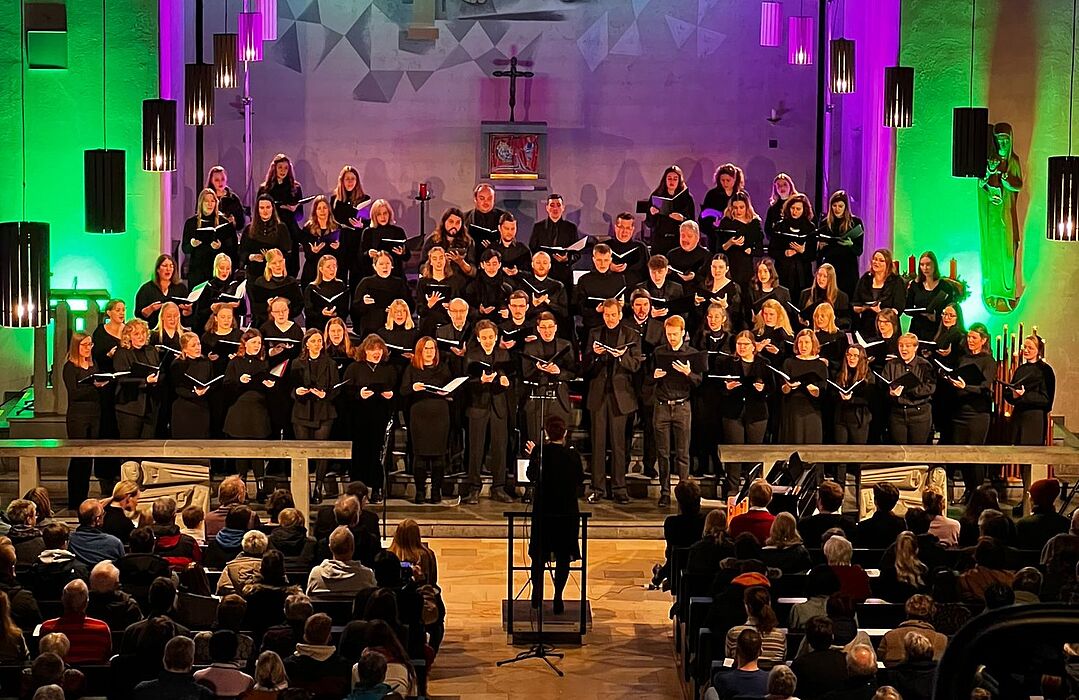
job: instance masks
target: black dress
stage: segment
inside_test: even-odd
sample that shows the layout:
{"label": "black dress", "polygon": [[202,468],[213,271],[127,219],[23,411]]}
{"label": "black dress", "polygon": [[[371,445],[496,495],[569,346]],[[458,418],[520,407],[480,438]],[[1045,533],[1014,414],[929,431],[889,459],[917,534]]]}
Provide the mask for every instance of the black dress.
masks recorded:
{"label": "black dress", "polygon": [[[109,333],[104,323],[94,330],[92,337],[93,344],[92,357],[100,372],[110,373],[114,371],[114,357],[120,350],[118,338]],[[115,392],[112,385],[99,393],[101,403],[99,433],[102,439],[119,438],[115,407]],[[98,458],[95,465],[99,474],[111,481],[119,480],[121,461],[117,458]]]}
{"label": "black dress", "polygon": [[[270,436],[271,426],[267,405],[267,395],[270,390],[256,376],[270,368],[266,360],[255,357],[245,356],[235,358],[229,362],[224,379],[225,389],[231,394],[231,405],[227,412],[224,427],[225,434],[232,438],[245,439],[264,439]],[[251,375],[251,382],[244,384],[239,380],[243,374]]]}
{"label": "black dress", "polygon": [[533,516],[529,553],[531,557],[546,560],[556,559],[572,561],[580,558],[578,491],[584,479],[581,457],[573,448],[557,443],[547,443],[533,450],[527,472],[530,482],[538,484],[534,491]]}
{"label": "black dress", "polygon": [[289,303],[289,318],[298,318],[303,311],[303,296],[298,282],[293,276],[285,275],[280,277],[274,276],[267,280],[264,276],[249,281],[247,288],[248,297],[250,304],[252,320],[252,326],[257,326],[265,322],[269,318],[268,305],[270,299],[280,297],[287,299]]}
{"label": "black dress", "polygon": [[[363,204],[368,200],[366,196],[355,191],[354,196],[355,202],[339,199],[335,196],[330,196],[330,203],[333,215],[341,230],[341,243],[339,262],[339,276],[353,289],[360,279],[372,273],[370,258],[361,250],[364,228],[370,222],[361,216],[354,204]],[[350,223],[353,218],[361,222],[358,227]]]}
{"label": "black dress", "polygon": [[[822,235],[834,237],[841,237],[845,232],[840,230],[841,220],[836,219],[834,227],[829,227],[826,221],[818,229],[818,243],[817,260],[819,264],[827,263],[832,264],[836,271],[837,283],[840,289],[852,297],[858,280],[858,261],[864,250],[864,234],[850,239],[852,245],[842,245],[836,241],[821,238]],[[851,217],[851,230],[863,226],[863,222],[857,217]]]}
{"label": "black dress", "polygon": [[[224,335],[213,332],[208,332],[203,335],[201,342],[203,353],[212,364],[212,377],[225,375],[229,363],[234,355],[238,352],[240,345],[241,332],[238,328],[234,328]],[[209,392],[206,397],[209,403],[210,417],[210,437],[219,438],[223,436],[223,426],[228,407],[228,393],[219,382],[214,385],[215,389]]]}
{"label": "black dress", "polygon": [[[419,319],[419,329],[423,335],[432,335],[439,326],[450,322],[447,306],[452,299],[462,295],[468,281],[464,275],[455,274],[440,280],[422,276],[418,278],[416,284],[415,307],[418,311]],[[433,308],[429,305],[428,298],[437,292],[441,296],[441,300]]]}
{"label": "black dress", "polygon": [[244,279],[242,275],[237,278],[232,276],[225,279],[221,279],[215,276],[208,279],[199,297],[193,305],[193,329],[205,329],[213,311],[212,305],[222,303],[235,303],[234,310],[235,319],[238,324],[247,313],[247,302],[243,294],[238,296],[239,286]]}
{"label": "black dress", "polygon": [[[245,214],[243,205],[238,196],[233,193],[230,188],[226,187],[225,194],[219,197],[219,211],[227,217],[232,217],[233,230],[236,232],[244,230],[245,222]],[[237,260],[235,258],[236,250],[232,250],[234,266]]]}
{"label": "black dress", "polygon": [[[82,381],[98,372],[97,367],[91,362],[90,368],[84,369],[74,364],[70,360],[64,363],[62,374],[68,400],[66,419],[67,439],[95,439],[99,437],[100,415],[100,406],[99,389],[93,383]],[[68,504],[71,509],[77,508],[88,496],[90,474],[94,465],[94,458],[77,457],[71,459],[68,469]]]}
{"label": "black dress", "polygon": [[922,283],[914,280],[908,284],[905,302],[905,309],[910,317],[909,332],[913,333],[921,340],[932,340],[939,326],[939,316],[944,307],[953,301],[955,296],[954,289],[949,281],[939,280],[936,286],[931,290],[927,290]]}
{"label": "black dress", "polygon": [[[774,260],[780,283],[792,290],[802,290],[807,288],[813,283],[812,266],[816,251],[816,228],[808,218],[781,219],[769,235],[768,253]],[[805,252],[796,252],[791,257],[786,254],[793,244],[805,245]]]}
{"label": "black dress", "polygon": [[[389,254],[393,262],[391,276],[404,278],[404,268],[410,259],[412,253],[407,247],[407,233],[400,227],[391,223],[381,227],[373,224],[364,230],[361,242],[361,256],[367,260],[366,270],[368,275],[373,274],[373,261],[370,255],[371,250],[383,251]],[[403,248],[401,253],[396,252]]]}
{"label": "black dress", "polygon": [[1012,445],[1045,445],[1047,436],[1047,413],[1052,410],[1055,397],[1056,380],[1054,370],[1043,360],[1038,360],[1032,363],[1025,363],[1016,369],[1011,378],[1011,385],[1024,388],[1024,395],[1017,397],[1012,390],[1006,390],[1006,396],[1014,408],[1011,419],[1011,435]]}
{"label": "black dress", "polygon": [[251,260],[252,255],[261,255],[265,251],[276,249],[286,254],[291,244],[288,229],[282,224],[265,223],[255,219],[243,232],[239,245],[239,254],[240,262],[244,267],[249,283],[254,279],[263,277],[265,266],[265,261]]}
{"label": "black dress", "polygon": [[207,439],[210,435],[210,412],[209,395],[221,389],[216,381],[203,396],[198,396],[195,392],[197,385],[194,380],[207,382],[213,379],[213,365],[209,360],[203,357],[181,358],[173,362],[170,376],[176,397],[172,407],[171,426],[172,437],[178,439]]}
{"label": "black dress", "polygon": [[[853,330],[859,330],[866,337],[877,334],[876,319],[879,311],[890,308],[901,314],[906,300],[906,291],[901,277],[895,274],[889,274],[880,288],[874,287],[874,279],[871,272],[867,272],[858,280],[851,301],[852,307],[866,306],[868,302],[879,302],[878,306],[871,307],[860,313],[855,312],[852,326]],[[897,334],[902,329],[896,328]]]}
{"label": "black dress", "polygon": [[[395,402],[393,398],[387,399],[382,396],[383,391],[395,391],[397,386],[396,374],[386,361],[373,365],[362,359],[350,364],[345,371],[344,378],[350,383],[345,386],[352,444],[352,478],[361,480],[380,491],[383,482],[380,456],[385,436],[386,427],[392,416]],[[365,388],[375,393],[366,399],[361,397],[360,391]]]}
{"label": "black dress", "polygon": [[[400,299],[408,303],[411,311],[412,305],[412,296],[404,279],[391,276],[383,278],[375,274],[361,280],[354,292],[350,311],[354,329],[361,338],[385,325],[387,309],[393,301]],[[374,303],[368,303],[363,299],[368,295]]]}
{"label": "black dress", "polygon": [[452,378],[446,363],[441,363],[437,366],[420,369],[410,365],[406,368],[401,381],[401,393],[410,400],[408,415],[409,433],[414,456],[433,458],[446,456],[450,421],[449,397],[444,397],[426,390],[415,391],[413,387],[414,383],[423,383],[436,386],[445,386]]}
{"label": "black dress", "polygon": [[[645,219],[645,225],[652,231],[651,242],[651,250],[656,251],[667,251],[677,246],[679,241],[679,230],[681,223],[670,216],[662,213],[654,214],[648,213]],[[671,206],[671,212],[680,214],[684,217],[682,221],[695,219],[696,206],[688,188],[684,187],[672,197],[664,185],[652,192],[650,197],[660,197],[672,199]]]}
{"label": "black dress", "polygon": [[155,281],[148,281],[141,286],[137,292],[135,303],[135,315],[148,323],[151,330],[157,326],[160,313],[160,308],[147,314],[142,313],[144,309],[156,302],[164,303],[170,301],[178,303],[188,297],[189,291],[187,286],[179,282],[172,282],[164,293]]}
{"label": "black dress", "polygon": [[[791,444],[818,444],[823,441],[822,406],[822,398],[826,395],[828,371],[827,363],[820,358],[805,359],[797,357],[790,357],[783,362],[782,370],[796,381],[802,377],[800,386],[783,395],[782,407],[781,442]],[[809,393],[807,387],[811,383],[820,391],[816,398]]]}
{"label": "black dress", "polygon": [[[723,216],[732,194],[728,195],[722,187],[717,185],[707,192],[701,204],[701,216],[699,222],[703,238],[708,241],[709,248],[714,251],[718,251],[718,225]],[[718,211],[718,216],[713,214],[705,215],[708,210]]]}
{"label": "black dress", "polygon": [[[260,186],[257,195],[268,194],[275,202],[279,219],[288,231],[290,242],[288,247],[281,250],[286,254],[288,271],[290,275],[295,276],[299,274],[299,250],[303,235],[298,222],[303,218],[303,205],[299,205],[299,201],[303,197],[302,188],[295,180],[282,182],[273,177],[268,187],[264,184]],[[286,205],[298,205],[295,212],[285,208]]]}
{"label": "black dress", "polygon": [[[118,431],[120,439],[148,439],[153,437],[160,400],[160,383],[165,377],[165,373],[158,373],[158,384],[150,384],[142,374],[133,373],[117,380],[115,388],[115,406]],[[161,358],[158,351],[151,344],[138,349],[130,348],[119,348],[113,359],[113,365],[116,371],[130,371],[137,365],[145,365],[143,373],[150,372],[149,367],[161,367]]]}
{"label": "black dress", "polygon": [[[763,244],[763,233],[760,218],[753,218],[750,222],[745,222],[725,216],[720,222],[717,235],[716,252],[725,254],[729,262],[729,277],[743,289],[747,289],[751,281],[755,276],[754,256],[761,255]],[[744,237],[743,245],[731,245],[724,250],[723,245],[732,239]]]}
{"label": "black dress", "polygon": [[[331,230],[327,229],[313,230],[309,227],[304,229],[302,246],[304,261],[300,281],[303,286],[310,284],[316,277],[319,263],[322,257],[332,255],[340,263],[342,262],[341,241],[341,229]],[[314,250],[315,246],[321,246],[318,250]]]}
{"label": "black dress", "polygon": [[[334,279],[308,285],[304,290],[304,321],[307,328],[324,329],[327,322],[332,318],[348,319],[349,314],[350,298],[346,284],[341,279]],[[331,313],[327,315],[322,311],[332,309]]]}
{"label": "black dress", "polygon": [[711,289],[705,285],[706,280],[702,278],[699,286],[694,290],[694,294],[702,297],[704,301],[697,306],[697,316],[702,322],[706,315],[708,306],[713,303],[725,302],[728,319],[732,333],[739,331],[745,327],[745,314],[743,303],[742,291],[738,284],[727,278],[718,289]]}
{"label": "black dress", "polygon": [[[193,216],[186,220],[183,229],[181,247],[188,261],[187,279],[192,288],[212,277],[214,259],[220,252],[235,260],[237,251],[237,232],[224,216],[207,218],[199,216]],[[217,249],[212,246],[214,242],[220,243]],[[198,241],[199,245],[194,245],[193,241]]]}

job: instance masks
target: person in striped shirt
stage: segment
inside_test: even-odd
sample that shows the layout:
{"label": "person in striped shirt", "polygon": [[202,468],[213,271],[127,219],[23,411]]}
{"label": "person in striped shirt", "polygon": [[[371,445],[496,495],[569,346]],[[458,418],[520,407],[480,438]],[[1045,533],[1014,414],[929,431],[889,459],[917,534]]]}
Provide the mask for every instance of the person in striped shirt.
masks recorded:
{"label": "person in striped shirt", "polygon": [[76,579],[65,585],[61,598],[64,613],[59,617],[45,621],[41,627],[41,634],[62,633],[70,640],[71,646],[65,661],[71,664],[89,663],[94,664],[106,663],[111,655],[112,643],[110,630],[106,622],[86,616],[89,597],[87,584],[82,579]]}

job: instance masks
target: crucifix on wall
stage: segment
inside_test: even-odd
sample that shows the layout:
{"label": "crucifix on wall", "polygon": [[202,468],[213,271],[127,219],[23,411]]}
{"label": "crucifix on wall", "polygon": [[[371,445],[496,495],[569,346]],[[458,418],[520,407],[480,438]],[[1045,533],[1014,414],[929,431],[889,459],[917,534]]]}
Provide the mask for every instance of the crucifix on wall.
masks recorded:
{"label": "crucifix on wall", "polygon": [[[534,72],[525,70],[518,70],[518,66],[532,66],[532,61],[519,61],[518,56],[513,56],[508,60],[509,70],[497,70],[493,72],[493,76],[499,78],[509,78],[510,85],[509,90],[509,122],[514,124],[515,120],[516,92],[517,78],[530,78],[534,77]],[[496,61],[496,64],[502,65],[506,65],[507,61]]]}

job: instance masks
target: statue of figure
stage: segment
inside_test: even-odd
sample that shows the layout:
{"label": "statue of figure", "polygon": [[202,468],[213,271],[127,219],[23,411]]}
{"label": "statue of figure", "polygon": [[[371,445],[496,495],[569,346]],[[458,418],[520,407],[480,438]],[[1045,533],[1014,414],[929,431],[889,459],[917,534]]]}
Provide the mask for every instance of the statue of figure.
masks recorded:
{"label": "statue of figure", "polygon": [[979,179],[979,211],[981,242],[982,294],[985,303],[989,309],[1004,313],[1014,310],[1023,291],[1022,270],[1022,235],[1018,217],[1017,198],[1023,184],[1021,164],[1013,149],[1011,124],[1000,123],[995,125],[990,150],[985,177]]}

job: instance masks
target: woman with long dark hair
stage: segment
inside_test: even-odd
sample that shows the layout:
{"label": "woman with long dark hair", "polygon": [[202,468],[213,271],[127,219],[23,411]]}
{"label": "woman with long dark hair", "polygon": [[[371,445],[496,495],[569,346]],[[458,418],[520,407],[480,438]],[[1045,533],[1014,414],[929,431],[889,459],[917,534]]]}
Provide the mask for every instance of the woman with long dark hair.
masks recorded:
{"label": "woman with long dark hair", "polygon": [[[99,392],[110,383],[104,380],[94,380],[97,369],[92,357],[93,342],[90,336],[81,332],[75,332],[72,336],[62,373],[68,399],[66,417],[67,439],[95,439],[99,438],[100,416],[100,401]],[[69,508],[76,509],[88,497],[90,475],[94,466],[94,458],[77,457],[70,460],[67,481]]]}
{"label": "woman with long dark hair", "polygon": [[354,481],[358,480],[368,485],[377,498],[381,500],[383,492],[384,474],[382,455],[386,429],[393,415],[395,390],[397,385],[395,372],[388,362],[388,351],[385,343],[378,335],[370,334],[360,344],[356,350],[354,362],[346,369],[344,377],[350,402],[351,435],[352,449],[350,478]]}
{"label": "woman with long dark hair", "polygon": [[278,216],[273,198],[267,194],[262,194],[257,198],[255,206],[255,215],[244,231],[239,244],[239,258],[245,269],[248,283],[263,276],[266,265],[265,253],[270,250],[287,251],[292,244],[287,227],[283,224]]}
{"label": "woman with long dark hair", "polygon": [[679,238],[679,227],[683,221],[694,219],[696,210],[695,204],[686,184],[683,172],[679,166],[671,165],[665,169],[659,183],[650,195],[650,207],[644,223],[652,231],[651,240],[651,249],[658,253],[664,253],[678,246]]}
{"label": "woman with long dark hair", "polygon": [[825,263],[818,267],[811,286],[800,293],[799,306],[805,318],[812,318],[816,308],[820,305],[826,303],[831,305],[837,326],[845,329],[850,327],[850,303],[847,294],[838,288],[835,268],[831,264]]}
{"label": "woman with long dark hair", "polygon": [[851,302],[855,316],[852,328],[859,331],[865,336],[875,333],[875,317],[884,309],[892,309],[898,314],[903,312],[906,294],[902,278],[895,273],[891,250],[879,249],[873,253],[870,264],[870,268],[858,281]]}
{"label": "woman with long dark hair", "polygon": [[[701,204],[700,224],[705,245],[714,251],[718,244],[716,238],[718,230],[718,225],[731,198],[735,194],[744,190],[745,184],[745,175],[741,168],[731,163],[724,163],[717,168],[713,178],[715,186],[707,192]],[[775,184],[772,191],[775,196]]]}
{"label": "woman with long dark hair", "polygon": [[745,322],[742,291],[738,284],[729,278],[729,263],[725,254],[719,253],[713,256],[707,271],[698,284],[694,293],[697,312],[700,316],[704,316],[711,305],[717,304],[724,310],[728,321],[728,331],[734,332],[743,329]]}
{"label": "woman with long dark hair", "polygon": [[739,192],[732,196],[719,223],[716,238],[716,252],[724,253],[728,257],[730,268],[730,277],[744,289],[748,287],[754,271],[753,261],[755,256],[760,254],[763,244],[763,232],[760,218],[754,210],[751,199],[747,192]]}
{"label": "woman with long dark hair", "polygon": [[333,215],[341,231],[341,244],[339,260],[341,264],[341,277],[348,284],[350,292],[358,281],[370,273],[369,262],[362,252],[361,247],[364,227],[369,223],[363,216],[369,198],[363,188],[358,171],[352,165],[344,165],[339,173],[336,185],[330,197],[330,203]]}
{"label": "woman with long dark hair", "polygon": [[831,263],[836,271],[838,285],[849,297],[853,297],[858,278],[858,261],[864,249],[864,226],[862,220],[852,214],[848,194],[842,190],[837,190],[829,199],[828,211],[817,233],[817,263]]}
{"label": "woman with long dark hair", "polygon": [[770,300],[777,302],[782,307],[789,323],[788,310],[793,310],[790,306],[791,298],[789,289],[782,285],[775,266],[775,262],[770,257],[764,257],[757,262],[754,275],[748,285],[748,301],[745,305],[749,325],[755,325],[764,304]]}
{"label": "woman with long dark hair", "polygon": [[806,195],[797,193],[790,196],[783,205],[781,219],[773,226],[768,238],[768,253],[775,260],[778,274],[788,288],[797,292],[809,287],[812,277],[812,264],[816,256],[816,231],[812,206]]}
{"label": "woman with long dark hair", "polygon": [[193,309],[192,304],[186,301],[189,291],[187,286],[178,281],[178,269],[175,261],[170,255],[162,254],[156,260],[152,279],[143,284],[137,291],[135,305],[137,317],[143,319],[152,327],[157,325],[160,312],[163,306],[171,301],[178,305],[182,315],[191,315]]}
{"label": "woman with long dark hair", "polygon": [[224,167],[216,165],[209,170],[205,187],[213,190],[219,201],[219,210],[232,225],[234,232],[243,231],[245,223],[244,207],[240,199],[228,186],[228,174]]}
{"label": "woman with long dark hair", "polygon": [[278,153],[273,157],[265,178],[258,188],[257,196],[269,195],[274,203],[279,220],[283,223],[289,234],[290,244],[281,250],[286,252],[287,266],[289,275],[294,277],[299,274],[299,248],[303,237],[299,224],[303,214],[303,207],[300,201],[303,197],[302,187],[295,177],[291,161],[284,153]]}
{"label": "woman with long dark hair", "polygon": [[920,257],[917,277],[907,285],[906,306],[903,312],[911,317],[909,331],[918,336],[920,340],[931,340],[936,332],[939,324],[939,312],[955,298],[955,291],[951,283],[942,279],[936,255],[933,251],[924,251]]}
{"label": "woman with long dark hair", "polygon": [[22,631],[14,622],[12,618],[12,611],[10,599],[6,592],[0,591],[0,662],[9,664],[14,663],[23,663],[29,658],[29,654]]}
{"label": "woman with long dark hair", "polygon": [[[932,365],[939,362],[952,369],[956,369],[966,350],[966,330],[960,305],[953,302],[946,305],[940,313],[940,323],[932,342],[936,343],[926,354]],[[952,420],[956,398],[955,389],[950,382],[942,381],[937,383],[932,403],[932,412],[933,422],[940,435],[939,444],[953,444],[952,429]]]}

